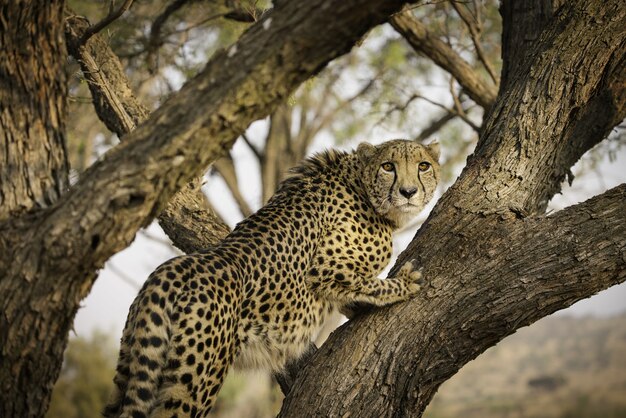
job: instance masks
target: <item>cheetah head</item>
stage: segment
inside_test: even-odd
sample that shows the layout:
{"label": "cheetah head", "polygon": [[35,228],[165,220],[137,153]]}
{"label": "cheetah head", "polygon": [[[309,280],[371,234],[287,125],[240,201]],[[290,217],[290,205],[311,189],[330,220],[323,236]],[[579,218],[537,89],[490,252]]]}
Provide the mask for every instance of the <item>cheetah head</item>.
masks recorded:
{"label": "cheetah head", "polygon": [[398,227],[402,226],[419,213],[433,196],[439,177],[439,143],[432,143],[425,146],[411,140],[392,140],[376,146],[362,142],[357,149],[357,155],[361,163],[362,171],[362,180],[369,198],[377,213],[391,221]]}

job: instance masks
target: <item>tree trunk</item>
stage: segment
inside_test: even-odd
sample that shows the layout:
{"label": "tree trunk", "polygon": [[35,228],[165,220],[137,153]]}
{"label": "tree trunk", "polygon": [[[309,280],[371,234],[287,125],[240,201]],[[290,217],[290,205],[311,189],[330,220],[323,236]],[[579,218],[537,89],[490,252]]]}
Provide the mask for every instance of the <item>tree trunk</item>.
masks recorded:
{"label": "tree trunk", "polygon": [[524,71],[518,69],[509,73],[509,80],[487,116],[477,148],[457,182],[444,195],[389,275],[407,260],[417,259],[431,283],[420,298],[352,320],[332,335],[300,373],[283,406],[280,417],[298,417],[304,409],[308,416],[420,417],[440,384],[451,377],[460,367],[515,330],[608,287],[626,280],[626,186],[622,185],[594,199],[548,217],[542,216],[549,199],[557,192],[573,163],[626,116],[626,93],[623,88],[626,71],[626,42],[623,37],[626,14],[620,0],[606,1],[575,1],[561,9],[523,58],[528,62]]}
{"label": "tree trunk", "polygon": [[[31,240],[40,239],[25,226],[40,221],[35,211],[51,207],[68,188],[68,164],[65,151],[65,126],[67,90],[64,69],[66,54],[62,38],[63,1],[42,2],[14,1],[0,8],[0,130],[2,138],[0,144],[0,259],[0,313],[0,417],[23,417],[44,414],[53,384],[58,376],[69,329],[78,305],[78,300],[65,300],[56,281],[39,281],[37,276],[38,264],[41,260],[37,254],[14,258],[12,256],[28,245]],[[11,217],[21,219],[13,228],[5,228]],[[7,270],[18,267],[22,272],[17,278]],[[54,257],[63,256],[54,252],[54,245],[49,249]]]}
{"label": "tree trunk", "polygon": [[[215,157],[224,153],[252,121],[266,116],[302,82],[316,73],[334,58],[346,52],[372,27],[381,23],[403,5],[402,1],[351,0],[339,3],[328,0],[314,0],[306,3],[283,2],[248,30],[229,50],[218,53],[200,74],[188,83],[102,159],[87,170],[69,192],[64,193],[67,183],[67,165],[62,147],[66,98],[62,64],[65,58],[62,31],[62,2],[8,2],[1,7],[2,26],[9,22],[13,28],[2,27],[3,45],[12,63],[2,60],[2,126],[23,144],[28,143],[19,153],[49,157],[43,153],[31,153],[31,149],[41,148],[60,156],[52,160],[62,161],[49,169],[33,156],[26,166],[11,166],[2,173],[2,181],[10,175],[27,177],[22,188],[28,197],[3,189],[0,225],[0,343],[2,355],[0,365],[0,417],[41,417],[46,410],[51,390],[60,368],[67,335],[80,302],[88,293],[100,268],[109,257],[129,244],[139,228],[148,224],[166,205],[175,192],[201,173]],[[13,119],[25,122],[12,129],[5,99],[13,107]],[[39,211],[6,220],[7,215],[19,215],[34,208]],[[21,125],[28,136],[18,136]],[[3,150],[3,157],[17,158]],[[12,73],[13,65],[22,69]]]}
{"label": "tree trunk", "polygon": [[62,2],[53,2],[45,6],[29,1],[15,1],[11,7],[3,7],[0,13],[0,129],[2,135],[0,150],[0,221],[34,210],[49,207],[68,188],[68,166],[64,146],[67,87],[63,69],[66,54],[64,44],[59,42],[62,33]]}
{"label": "tree trunk", "polygon": [[500,12],[503,20],[502,53],[503,65],[501,79],[501,86],[506,85],[512,72],[519,67],[523,67],[526,62],[525,56],[537,42],[544,28],[564,2],[563,0],[529,0],[522,2],[517,2],[508,0],[501,3]]}

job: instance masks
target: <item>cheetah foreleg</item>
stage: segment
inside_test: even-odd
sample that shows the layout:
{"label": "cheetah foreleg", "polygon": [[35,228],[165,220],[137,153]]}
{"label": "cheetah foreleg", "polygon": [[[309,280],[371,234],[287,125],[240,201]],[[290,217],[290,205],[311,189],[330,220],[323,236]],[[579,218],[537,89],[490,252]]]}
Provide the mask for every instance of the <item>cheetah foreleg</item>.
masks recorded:
{"label": "cheetah foreleg", "polygon": [[[407,300],[419,292],[424,282],[420,271],[414,270],[413,261],[406,262],[395,276],[384,280],[374,277],[367,278],[351,272],[342,272],[335,275],[335,279],[321,284],[319,291],[328,298],[336,301],[343,305],[352,304],[364,304],[378,306],[384,306]],[[340,281],[337,277],[341,277]]]}
{"label": "cheetah foreleg", "polygon": [[383,306],[407,300],[418,293],[421,289],[424,283],[422,275],[420,271],[414,269],[412,261],[407,261],[400,269],[395,276],[382,280],[375,278],[364,280],[360,283],[360,292],[356,294],[355,302],[365,302],[377,306]]}

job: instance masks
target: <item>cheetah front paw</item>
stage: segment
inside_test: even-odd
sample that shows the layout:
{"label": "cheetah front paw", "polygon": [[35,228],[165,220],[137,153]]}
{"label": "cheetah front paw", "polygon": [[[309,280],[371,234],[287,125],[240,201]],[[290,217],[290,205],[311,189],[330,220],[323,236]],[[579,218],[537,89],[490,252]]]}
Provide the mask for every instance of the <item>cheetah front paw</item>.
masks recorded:
{"label": "cheetah front paw", "polygon": [[408,296],[412,296],[418,293],[425,283],[425,281],[422,275],[421,270],[416,269],[415,264],[417,260],[411,260],[404,263],[400,269],[395,277],[403,280],[406,284]]}

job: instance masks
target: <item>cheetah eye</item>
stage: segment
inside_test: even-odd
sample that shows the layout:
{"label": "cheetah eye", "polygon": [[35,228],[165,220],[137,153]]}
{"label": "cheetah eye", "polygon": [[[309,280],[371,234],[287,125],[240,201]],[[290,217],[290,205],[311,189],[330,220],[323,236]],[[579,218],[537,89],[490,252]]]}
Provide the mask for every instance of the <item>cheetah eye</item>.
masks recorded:
{"label": "cheetah eye", "polygon": [[431,164],[427,162],[422,162],[418,164],[419,171],[424,172],[429,170],[431,166]]}
{"label": "cheetah eye", "polygon": [[394,167],[393,163],[388,162],[381,164],[382,169],[387,172],[391,172],[394,171]]}

